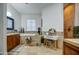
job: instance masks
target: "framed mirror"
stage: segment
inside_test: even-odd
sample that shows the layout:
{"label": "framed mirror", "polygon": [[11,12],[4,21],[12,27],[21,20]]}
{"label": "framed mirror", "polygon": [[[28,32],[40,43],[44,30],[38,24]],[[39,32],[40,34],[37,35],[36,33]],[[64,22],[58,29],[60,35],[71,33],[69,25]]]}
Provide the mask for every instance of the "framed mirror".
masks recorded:
{"label": "framed mirror", "polygon": [[7,30],[14,30],[14,19],[12,18],[7,16]]}

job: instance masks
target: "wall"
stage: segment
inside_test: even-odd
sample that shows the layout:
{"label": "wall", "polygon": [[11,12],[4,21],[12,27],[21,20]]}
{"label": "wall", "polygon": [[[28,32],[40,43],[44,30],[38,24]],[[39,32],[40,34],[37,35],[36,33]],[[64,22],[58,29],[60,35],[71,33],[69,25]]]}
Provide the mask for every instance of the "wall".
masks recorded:
{"label": "wall", "polygon": [[6,17],[6,9],[7,11],[6,6],[7,8],[6,4],[0,4],[0,54],[7,54],[7,53],[6,49],[7,51],[6,47],[7,43],[6,42],[6,32],[7,34],[6,27],[6,20],[7,22]]}
{"label": "wall", "polygon": [[21,29],[21,16],[19,12],[17,10],[16,12],[16,8],[15,10],[10,4],[7,4],[7,11],[11,13],[12,14],[12,18],[13,18],[15,23],[14,24],[14,28],[18,30],[18,32],[20,27]]}
{"label": "wall", "polygon": [[63,4],[52,4],[48,6],[42,10],[42,14],[43,24],[42,30],[44,31],[48,31],[48,29],[52,27],[56,29],[56,31],[63,32]]}
{"label": "wall", "polygon": [[26,32],[27,30],[27,28],[26,23],[28,19],[35,19],[36,21],[36,28],[41,27],[41,15],[39,14],[25,14],[21,16],[21,20],[22,24],[21,22],[23,28],[24,28]]}
{"label": "wall", "polygon": [[79,26],[79,4],[75,4],[75,24],[73,25],[78,26]]}

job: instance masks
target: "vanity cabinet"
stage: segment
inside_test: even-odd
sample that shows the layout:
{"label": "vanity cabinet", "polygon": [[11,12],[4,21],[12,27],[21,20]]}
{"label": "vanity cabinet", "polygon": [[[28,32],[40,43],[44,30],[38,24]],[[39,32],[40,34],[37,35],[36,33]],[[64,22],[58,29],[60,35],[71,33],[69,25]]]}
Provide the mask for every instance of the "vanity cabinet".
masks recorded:
{"label": "vanity cabinet", "polygon": [[64,42],[64,51],[63,49],[64,55],[79,55],[79,47],[77,47],[73,45],[66,42]]}
{"label": "vanity cabinet", "polygon": [[18,45],[20,44],[20,35],[18,34],[14,35],[11,35],[7,36],[7,50],[8,52],[14,48]]}

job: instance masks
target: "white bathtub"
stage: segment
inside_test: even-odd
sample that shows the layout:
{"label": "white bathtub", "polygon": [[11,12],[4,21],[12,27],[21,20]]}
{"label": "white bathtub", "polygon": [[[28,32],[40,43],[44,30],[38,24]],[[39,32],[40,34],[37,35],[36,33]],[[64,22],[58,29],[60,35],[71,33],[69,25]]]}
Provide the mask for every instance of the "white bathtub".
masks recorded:
{"label": "white bathtub", "polygon": [[35,36],[37,34],[25,33],[21,33],[20,36]]}

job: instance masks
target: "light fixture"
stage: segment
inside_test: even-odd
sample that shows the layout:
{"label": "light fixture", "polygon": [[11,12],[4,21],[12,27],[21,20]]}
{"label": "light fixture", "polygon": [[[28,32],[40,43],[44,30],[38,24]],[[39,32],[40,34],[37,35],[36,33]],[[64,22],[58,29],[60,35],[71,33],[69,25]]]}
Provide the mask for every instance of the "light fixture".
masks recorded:
{"label": "light fixture", "polygon": [[13,15],[11,13],[7,11],[7,16],[11,17]]}

